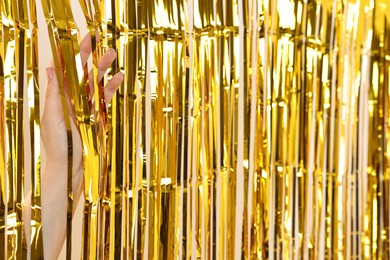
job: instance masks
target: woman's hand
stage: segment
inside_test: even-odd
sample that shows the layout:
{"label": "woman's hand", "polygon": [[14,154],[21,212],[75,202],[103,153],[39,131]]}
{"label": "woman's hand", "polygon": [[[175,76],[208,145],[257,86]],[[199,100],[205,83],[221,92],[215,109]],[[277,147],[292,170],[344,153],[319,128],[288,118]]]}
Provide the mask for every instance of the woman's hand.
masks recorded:
{"label": "woman's hand", "polygon": [[[68,150],[67,135],[59,88],[58,79],[54,66],[53,60],[50,66],[46,69],[47,77],[47,86],[44,104],[43,114],[41,120],[41,134],[43,158],[41,182],[42,226],[45,259],[57,259],[65,239],[66,229],[67,195],[67,180]],[[73,180],[74,210],[76,207],[82,192],[83,182],[83,167],[82,144],[80,136],[76,126],[76,120],[73,114],[70,112],[70,121],[72,133],[73,155]],[[109,49],[103,56],[99,62],[98,67],[98,81],[101,81],[107,69],[116,58],[116,54],[113,49]],[[104,91],[106,102],[110,101],[123,80],[123,74],[118,71],[107,84]],[[86,66],[88,58],[92,51],[91,38],[89,34],[80,42],[80,53],[83,66]],[[73,111],[70,101],[68,97],[68,111]],[[90,77],[91,86],[93,89],[93,77]],[[69,88],[73,86],[65,86],[65,88]]]}

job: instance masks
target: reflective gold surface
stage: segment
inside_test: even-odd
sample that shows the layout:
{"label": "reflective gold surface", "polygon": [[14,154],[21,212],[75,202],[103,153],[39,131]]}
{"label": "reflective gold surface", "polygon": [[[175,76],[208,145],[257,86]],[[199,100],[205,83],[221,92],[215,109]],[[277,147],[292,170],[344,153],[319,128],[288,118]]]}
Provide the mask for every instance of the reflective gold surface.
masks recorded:
{"label": "reflective gold surface", "polygon": [[[39,99],[37,71],[38,64],[37,53],[37,31],[35,3],[31,0],[29,9],[26,2],[18,0],[1,1],[0,11],[2,15],[1,22],[1,74],[0,101],[1,105],[0,126],[0,169],[0,184],[1,189],[0,198],[0,226],[1,258],[10,259],[19,259],[26,258],[28,253],[37,258],[43,256],[42,245],[40,211],[40,158]],[[23,214],[25,195],[24,189],[26,185],[31,185],[32,191],[28,199],[32,201],[31,206],[31,216],[28,224],[23,220]],[[31,183],[24,183],[25,175],[30,175]],[[26,240],[26,228],[29,227],[30,241]],[[28,158],[29,164],[24,163]]]}
{"label": "reflective gold surface", "polygon": [[[95,108],[87,100],[86,71],[80,69],[77,26],[71,11],[70,1],[42,0],[53,53],[60,49],[65,63],[71,94],[84,147],[85,163],[83,259],[181,259],[185,258],[220,259],[389,259],[390,255],[389,221],[390,217],[389,183],[390,165],[390,3],[386,0],[271,0],[184,1],[162,0],[151,1],[81,0],[77,5],[83,12],[94,46],[92,69],[96,79],[98,57],[109,47],[116,49],[118,56],[104,82],[119,70],[125,73],[124,82],[106,109],[102,92],[103,83],[94,85]],[[39,114],[37,68],[37,27],[34,1],[3,0],[1,4],[0,145],[0,250],[5,258],[41,258]],[[32,186],[31,246],[27,249],[22,219],[24,200],[23,184]],[[73,192],[69,188],[67,258],[71,256],[71,240]],[[65,110],[69,147],[68,163],[72,164],[69,112]],[[31,184],[22,183],[26,168],[32,172]],[[58,56],[54,55],[58,75],[62,75]],[[61,77],[63,108],[67,109]],[[71,166],[67,183],[72,184]],[[29,109],[27,114],[22,111],[26,105]],[[24,148],[31,158],[27,161]]]}

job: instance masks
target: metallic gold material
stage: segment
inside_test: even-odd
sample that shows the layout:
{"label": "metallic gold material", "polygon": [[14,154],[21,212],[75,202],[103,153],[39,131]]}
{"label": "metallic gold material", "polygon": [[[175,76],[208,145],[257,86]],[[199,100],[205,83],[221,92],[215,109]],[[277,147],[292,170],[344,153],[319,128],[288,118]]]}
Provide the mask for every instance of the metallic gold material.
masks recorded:
{"label": "metallic gold material", "polygon": [[[0,9],[2,14],[1,23],[1,77],[0,98],[1,102],[0,129],[0,151],[0,184],[1,190],[0,201],[0,228],[1,258],[10,259],[25,259],[29,248],[32,257],[39,258],[43,257],[40,214],[40,147],[39,120],[39,93],[37,79],[37,37],[35,3],[16,0],[2,1]],[[23,222],[25,210],[31,211],[31,219],[30,223]],[[25,174],[31,175],[31,183],[24,183]],[[25,209],[25,200],[32,201],[30,209]],[[32,189],[32,193],[25,194],[25,185],[29,186],[28,190]],[[25,238],[29,233],[30,241]],[[25,233],[27,228],[31,229]]]}
{"label": "metallic gold material", "polygon": [[[30,151],[31,157],[30,155],[31,187],[31,211],[30,234],[30,253],[32,259],[38,259],[43,258],[42,223],[41,222],[41,171],[40,146],[40,110],[39,99],[40,95],[39,88],[39,83],[38,68],[39,64],[38,59],[38,25],[35,1],[31,0],[28,3],[31,26],[27,28],[27,20],[26,23],[26,30],[27,34],[26,41],[26,62],[28,89],[28,101],[30,128],[30,142],[31,146]],[[19,5],[25,4],[23,1],[19,1]]]}
{"label": "metallic gold material", "polygon": [[[122,0],[79,0],[78,6],[82,11],[93,42],[92,67],[83,69],[80,62],[78,29],[69,0],[42,0],[59,81],[68,137],[68,194],[67,259],[71,256],[72,243],[71,236],[73,207],[72,174],[72,137],[70,119],[64,88],[68,85],[84,150],[84,182],[83,259],[242,259],[390,259],[390,106],[390,3],[386,0],[253,0],[199,1],[163,0],[132,1]],[[0,258],[42,258],[40,205],[39,90],[37,72],[37,23],[35,1],[5,0],[1,2],[0,131]],[[24,201],[23,180],[27,168],[32,172],[31,239],[28,248],[22,218]],[[110,47],[117,51],[117,59],[102,82],[94,81],[93,92],[87,89],[89,68],[96,79],[98,74],[97,63],[103,52]],[[118,70],[124,72],[124,81],[109,105],[105,103],[103,87]],[[26,163],[25,152],[32,154],[30,162]]]}

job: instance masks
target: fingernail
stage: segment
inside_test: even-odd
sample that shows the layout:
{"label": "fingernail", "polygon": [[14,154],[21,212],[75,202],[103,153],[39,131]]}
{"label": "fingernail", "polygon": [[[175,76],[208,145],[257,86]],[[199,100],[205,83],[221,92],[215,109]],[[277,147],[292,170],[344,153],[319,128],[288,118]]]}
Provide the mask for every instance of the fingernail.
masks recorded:
{"label": "fingernail", "polygon": [[46,69],[46,72],[47,78],[49,81],[53,79],[54,73],[54,68],[50,68],[50,67]]}

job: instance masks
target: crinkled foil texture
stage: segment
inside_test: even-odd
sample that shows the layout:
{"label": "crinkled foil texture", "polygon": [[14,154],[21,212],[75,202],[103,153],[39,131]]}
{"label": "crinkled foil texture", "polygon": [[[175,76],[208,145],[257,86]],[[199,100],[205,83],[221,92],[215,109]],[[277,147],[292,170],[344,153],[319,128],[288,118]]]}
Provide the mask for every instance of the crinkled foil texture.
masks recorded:
{"label": "crinkled foil texture", "polygon": [[[40,115],[39,52],[48,52],[38,47],[37,6],[43,9],[53,54],[60,48],[66,65],[67,81],[72,83],[71,94],[76,113],[94,120],[78,121],[83,143],[94,143],[85,161],[85,191],[82,258],[95,259],[361,259],[390,259],[390,3],[386,0],[147,0],[139,1],[117,0],[69,0],[41,0],[39,4],[33,0],[1,0],[0,75],[0,259],[39,259],[43,257],[40,182]],[[124,81],[109,105],[97,101],[93,109],[86,107],[85,71],[78,69],[80,36],[71,9],[82,8],[87,29],[93,34],[93,64],[97,62],[103,51],[110,47],[117,51],[117,57],[105,81],[116,71],[124,72]],[[67,259],[72,249],[72,212],[68,212]],[[31,219],[23,218],[26,196],[31,200]],[[101,97],[104,83],[93,85],[96,101]],[[72,146],[69,112],[65,112],[70,151]],[[69,152],[68,183],[72,181],[72,152]],[[26,220],[30,223],[31,240],[26,241]],[[68,203],[73,204],[72,192],[69,188]],[[30,187],[31,193],[25,193],[25,187]],[[96,78],[97,67],[91,68]],[[58,70],[60,61],[54,58]]]}

